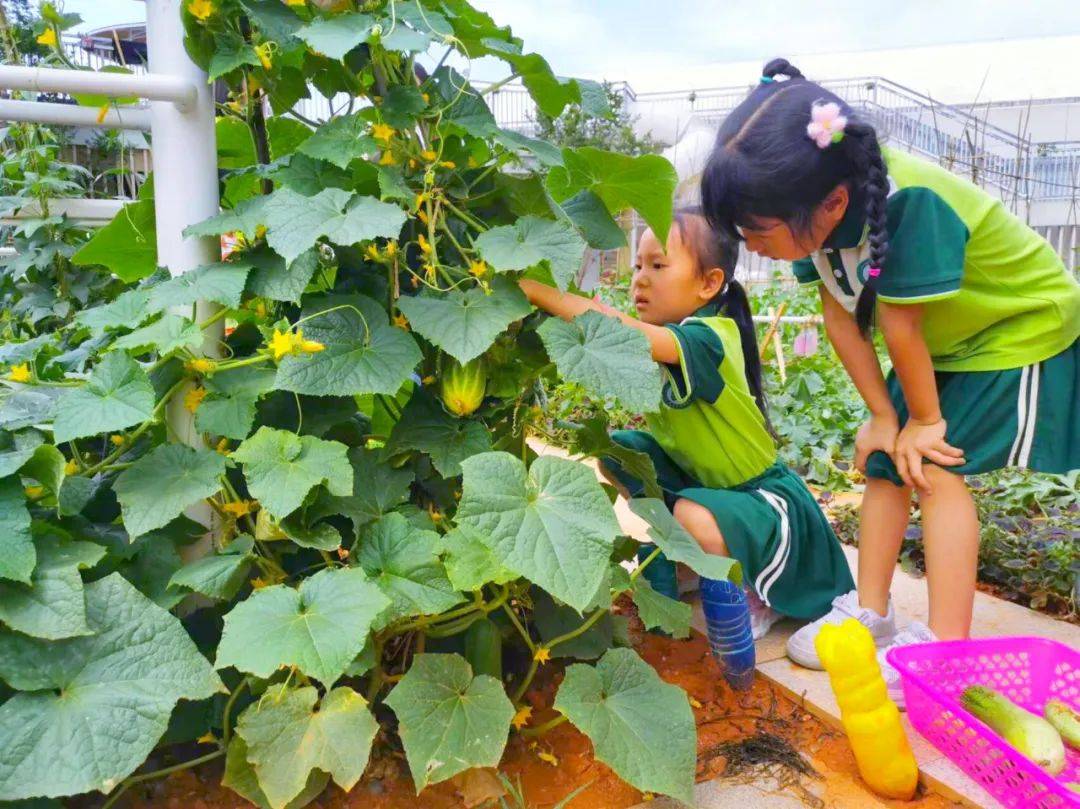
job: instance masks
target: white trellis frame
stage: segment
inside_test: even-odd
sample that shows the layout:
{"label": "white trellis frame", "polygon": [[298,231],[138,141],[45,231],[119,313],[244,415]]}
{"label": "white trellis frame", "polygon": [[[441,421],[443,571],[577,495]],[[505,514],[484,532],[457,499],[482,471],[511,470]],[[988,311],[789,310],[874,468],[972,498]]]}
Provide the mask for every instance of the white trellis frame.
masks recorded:
{"label": "white trellis frame", "polygon": [[[98,123],[96,109],[33,101],[3,100],[0,104],[0,119],[54,124],[147,130],[151,132],[151,151],[155,182],[155,211],[158,263],[175,276],[220,259],[220,242],[214,237],[184,238],[183,229],[218,213],[219,205],[213,92],[206,73],[191,61],[184,47],[180,0],[145,0],[149,73],[142,75],[126,75],[42,67],[0,66],[0,89],[65,93],[84,92],[116,97],[135,96],[149,101],[149,111],[132,108],[114,108]],[[166,417],[172,433],[191,446],[203,444],[190,414],[183,408],[181,395],[171,400]],[[219,357],[224,323],[219,320],[204,330],[203,354]],[[211,529],[215,526],[213,512],[205,504],[187,514]],[[215,313],[217,306],[201,300],[195,306],[196,322],[203,322]],[[198,555],[207,546],[199,542],[187,551]]]}

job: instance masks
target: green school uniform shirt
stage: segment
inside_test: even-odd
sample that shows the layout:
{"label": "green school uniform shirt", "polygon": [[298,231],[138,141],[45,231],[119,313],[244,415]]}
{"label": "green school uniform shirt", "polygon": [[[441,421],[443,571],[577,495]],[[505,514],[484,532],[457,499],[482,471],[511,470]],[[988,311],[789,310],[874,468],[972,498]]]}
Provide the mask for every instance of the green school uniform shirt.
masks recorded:
{"label": "green school uniform shirt", "polygon": [[777,451],[745,378],[743,355],[738,327],[733,320],[715,314],[715,308],[707,307],[681,323],[667,326],[677,340],[680,360],[678,365],[661,365],[665,378],[661,411],[645,416],[649,429],[662,448],[679,467],[708,488],[731,488],[760,475],[776,461]]}
{"label": "green school uniform shirt", "polygon": [[[1002,202],[950,171],[902,152],[882,148],[891,183],[887,204],[888,252],[878,282],[878,300],[895,304],[924,304],[923,334],[937,371],[987,371],[1011,369],[1043,361],[1064,351],[1080,336],[1080,286],[1044,239],[1006,210]],[[794,273],[801,283],[822,284],[848,311],[853,312],[870,264],[864,212],[852,206],[827,240],[823,249],[793,264]]]}

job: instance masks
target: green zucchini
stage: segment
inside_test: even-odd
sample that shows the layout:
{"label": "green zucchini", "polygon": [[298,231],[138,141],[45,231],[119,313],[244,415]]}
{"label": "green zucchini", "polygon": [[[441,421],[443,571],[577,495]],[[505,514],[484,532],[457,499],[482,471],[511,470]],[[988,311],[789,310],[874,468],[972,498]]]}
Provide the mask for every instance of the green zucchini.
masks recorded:
{"label": "green zucchini", "polygon": [[498,626],[486,617],[473,622],[464,634],[465,657],[472,667],[474,675],[486,674],[502,681],[502,636]]}

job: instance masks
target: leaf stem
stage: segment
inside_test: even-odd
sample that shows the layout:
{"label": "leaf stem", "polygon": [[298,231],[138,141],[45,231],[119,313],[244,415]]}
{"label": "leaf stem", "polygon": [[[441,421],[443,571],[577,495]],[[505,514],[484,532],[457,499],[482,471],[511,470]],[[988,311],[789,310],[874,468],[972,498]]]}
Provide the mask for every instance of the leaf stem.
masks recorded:
{"label": "leaf stem", "polygon": [[444,196],[442,200],[446,207],[452,211],[457,216],[468,224],[483,233],[488,230],[487,226],[480,222],[471,215],[462,210],[452,203],[449,199]]}
{"label": "leaf stem", "polygon": [[519,731],[520,735],[527,737],[532,737],[541,735],[564,723],[569,719],[564,715],[561,714],[540,725],[533,728],[525,728]]}
{"label": "leaf stem", "polygon": [[236,700],[242,691],[249,685],[250,677],[245,676],[230,695],[223,709],[222,722],[222,738],[221,743],[222,747],[227,747],[231,738],[232,730],[230,723],[232,709]]}
{"label": "leaf stem", "polygon": [[110,809],[129,788],[139,783],[168,775],[172,773],[200,765],[224,756],[227,752],[222,748],[192,760],[143,774],[131,776],[124,780],[116,791],[110,795],[109,799],[102,805],[101,809]]}

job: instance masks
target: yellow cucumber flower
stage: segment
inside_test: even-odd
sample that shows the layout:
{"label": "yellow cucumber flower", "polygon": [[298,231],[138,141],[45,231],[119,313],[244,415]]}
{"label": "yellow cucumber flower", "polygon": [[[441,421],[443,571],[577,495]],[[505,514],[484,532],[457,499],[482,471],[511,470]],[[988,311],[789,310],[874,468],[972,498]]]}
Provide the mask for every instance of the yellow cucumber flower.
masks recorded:
{"label": "yellow cucumber flower", "polygon": [[114,434],[110,436],[110,442],[115,446],[119,447],[124,445],[126,441],[125,435],[120,434]]}
{"label": "yellow cucumber flower", "polygon": [[239,518],[253,513],[257,507],[257,501],[249,500],[242,500],[238,501],[225,503],[222,507],[222,510],[234,517]]}
{"label": "yellow cucumber flower", "polygon": [[417,217],[425,226],[429,224],[430,219],[425,209],[421,209],[417,211]]}
{"label": "yellow cucumber flower", "polygon": [[378,248],[375,244],[371,244],[366,248],[365,253],[366,257],[372,261],[380,261],[380,254]]}
{"label": "yellow cucumber flower", "polygon": [[383,152],[378,165],[389,166],[397,165],[397,158],[388,150]]}
{"label": "yellow cucumber flower", "polygon": [[409,324],[407,318],[400,312],[393,317],[393,324],[397,327],[407,331],[409,330]]}
{"label": "yellow cucumber flower", "polygon": [[214,11],[212,0],[190,0],[187,6],[189,13],[198,20],[204,21],[210,17]]}
{"label": "yellow cucumber flower", "polygon": [[447,169],[451,169],[451,170],[456,168],[456,163],[452,161],[440,161],[439,166]]}
{"label": "yellow cucumber flower", "polygon": [[381,123],[376,123],[372,125],[371,132],[375,139],[384,143],[388,143],[395,134],[395,129],[387,124]]}
{"label": "yellow cucumber flower", "polygon": [[389,241],[385,246],[385,254],[387,258],[392,258],[396,255],[397,251],[397,241]]}
{"label": "yellow cucumber flower", "polygon": [[550,649],[541,646],[536,649],[533,658],[537,663],[542,665],[550,660]]}
{"label": "yellow cucumber flower", "polygon": [[187,368],[193,372],[206,375],[212,374],[216,368],[216,364],[213,360],[199,357],[187,363]]}
{"label": "yellow cucumber flower", "polygon": [[208,392],[205,388],[200,386],[196,386],[189,389],[184,396],[184,405],[185,409],[194,414]]}
{"label": "yellow cucumber flower", "polygon": [[272,61],[271,57],[274,43],[270,42],[265,42],[255,47],[256,54],[264,70],[270,70],[272,65]]}
{"label": "yellow cucumber flower", "polygon": [[516,712],[512,720],[512,724],[515,729],[520,729],[528,724],[532,713],[532,706],[524,706]]}
{"label": "yellow cucumber flower", "polygon": [[56,32],[54,28],[50,27],[35,39],[37,43],[48,47],[56,47],[58,43]]}
{"label": "yellow cucumber flower", "polygon": [[432,162],[436,160],[438,156],[436,152],[430,149],[425,149],[420,153],[420,157],[424,160],[428,162]]}
{"label": "yellow cucumber flower", "polygon": [[431,245],[423,234],[419,234],[417,241],[419,247],[422,253],[426,255],[431,255],[433,249]]}
{"label": "yellow cucumber flower", "polygon": [[486,264],[483,260],[470,261],[469,268],[469,273],[478,278],[485,276],[487,274],[488,268]]}
{"label": "yellow cucumber flower", "polygon": [[38,485],[24,486],[24,492],[27,497],[32,500],[36,500],[43,496],[44,492],[44,487]]}
{"label": "yellow cucumber flower", "polygon": [[71,476],[77,474],[79,470],[79,465],[75,459],[69,459],[64,466],[64,472],[65,476]]}
{"label": "yellow cucumber flower", "polygon": [[11,368],[8,375],[9,380],[20,383],[25,383],[30,381],[32,376],[28,363],[22,363]]}
{"label": "yellow cucumber flower", "polygon": [[290,331],[282,332],[275,329],[269,343],[269,347],[274,360],[278,361],[283,357],[291,353],[293,349],[293,337]]}

